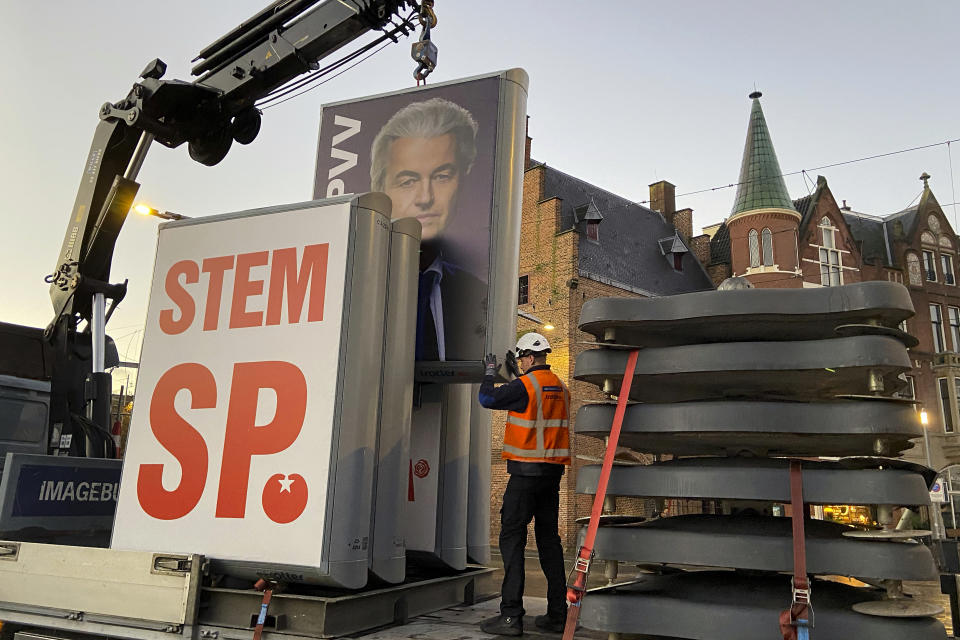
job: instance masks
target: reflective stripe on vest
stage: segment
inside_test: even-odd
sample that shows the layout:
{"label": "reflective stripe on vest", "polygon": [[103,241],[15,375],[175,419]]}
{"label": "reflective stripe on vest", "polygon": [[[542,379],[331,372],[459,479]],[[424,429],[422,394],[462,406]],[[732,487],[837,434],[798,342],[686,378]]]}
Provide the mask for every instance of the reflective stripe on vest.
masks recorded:
{"label": "reflective stripe on vest", "polygon": [[[569,435],[568,429],[569,419],[569,392],[560,379],[551,372],[540,370],[554,379],[545,381],[548,391],[560,391],[562,395],[562,405],[558,408],[553,402],[550,417],[544,417],[544,385],[537,376],[538,370],[523,376],[529,396],[527,410],[523,413],[510,411],[507,418],[502,457],[508,459],[551,462],[563,464],[570,464]],[[562,417],[557,417],[558,409]],[[558,446],[566,443],[567,447]],[[535,409],[529,403],[534,403]]]}

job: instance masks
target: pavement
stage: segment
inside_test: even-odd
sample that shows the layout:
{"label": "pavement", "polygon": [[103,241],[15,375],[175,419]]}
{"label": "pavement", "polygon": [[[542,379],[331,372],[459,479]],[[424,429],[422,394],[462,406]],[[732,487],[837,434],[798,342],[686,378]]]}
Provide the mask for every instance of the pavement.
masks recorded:
{"label": "pavement", "polygon": [[[357,637],[366,640],[396,640],[405,639],[428,640],[495,640],[504,636],[495,636],[482,632],[479,627],[482,621],[499,613],[499,599],[495,598],[471,606],[453,607],[431,614],[418,617],[403,626],[387,628]],[[558,640],[562,635],[540,631],[533,626],[533,618],[546,612],[546,599],[537,597],[524,597],[524,607],[528,612],[525,617],[524,638]],[[608,634],[582,629],[575,634],[578,639],[606,640]]]}
{"label": "pavement", "polygon": [[[471,606],[457,606],[414,618],[408,624],[380,629],[350,637],[368,640],[495,640],[504,636],[492,636],[481,631],[479,626],[482,621],[499,613],[499,587],[503,576],[501,559],[495,551],[490,566],[497,568],[484,585],[485,599]],[[543,632],[533,626],[533,618],[546,612],[546,584],[535,553],[526,555],[526,570],[525,591],[524,606],[527,612],[525,619],[524,638],[539,640],[558,640],[562,635]],[[944,608],[944,613],[937,617],[946,627],[948,639],[953,639],[948,597],[940,593],[939,582],[909,582],[904,584],[904,591],[918,599],[935,603]],[[580,628],[575,635],[578,640],[607,640],[607,634],[601,632]],[[606,584],[602,563],[597,563],[591,572],[590,587]],[[628,565],[621,565],[619,580],[630,580],[637,573]],[[572,558],[567,558],[568,572]]]}
{"label": "pavement", "polygon": [[[503,578],[502,559],[494,550],[490,566],[497,570],[484,582],[485,595],[477,596],[483,600],[471,606],[455,606],[430,614],[416,617],[405,625],[381,629],[350,637],[365,640],[495,640],[505,636],[495,636],[482,632],[479,627],[482,621],[499,614],[499,588]],[[558,640],[562,634],[544,632],[534,627],[534,618],[547,612],[546,584],[536,553],[527,552],[525,563],[525,593],[524,602],[525,611],[523,638]],[[576,633],[577,640],[607,640],[608,634],[581,628]],[[598,564],[594,575],[590,581],[590,586],[598,586],[606,582],[602,575],[602,565]],[[571,557],[567,562],[568,571],[572,561]]]}

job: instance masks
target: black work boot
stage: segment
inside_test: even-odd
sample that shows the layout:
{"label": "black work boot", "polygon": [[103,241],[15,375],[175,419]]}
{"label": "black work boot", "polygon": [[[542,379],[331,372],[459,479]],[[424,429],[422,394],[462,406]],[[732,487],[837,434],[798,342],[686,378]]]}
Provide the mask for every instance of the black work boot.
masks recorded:
{"label": "black work boot", "polygon": [[549,615],[536,616],[534,621],[535,627],[546,632],[557,633],[561,633],[564,631],[566,619],[562,617],[553,617]]}
{"label": "black work boot", "polygon": [[483,621],[480,626],[482,631],[489,634],[505,636],[520,636],[523,634],[522,621],[522,617],[507,616],[499,615]]}

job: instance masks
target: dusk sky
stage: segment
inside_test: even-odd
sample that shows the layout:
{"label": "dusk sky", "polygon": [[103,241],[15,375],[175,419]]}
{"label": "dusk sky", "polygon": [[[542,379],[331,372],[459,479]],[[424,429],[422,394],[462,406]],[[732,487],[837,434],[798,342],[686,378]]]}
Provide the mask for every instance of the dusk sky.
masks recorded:
{"label": "dusk sky", "polygon": [[[950,220],[956,222],[955,188],[960,188],[960,142],[952,143],[953,177],[947,144],[822,170],[817,167],[960,138],[959,3],[955,1],[674,2],[608,1],[437,0],[439,65],[430,81],[444,81],[520,66],[530,74],[529,114],[534,158],[636,202],[648,199],[647,185],[663,178],[677,185],[678,195],[737,182],[750,105],[747,95],[757,88],[783,172],[810,171],[786,178],[792,198],[806,195],[819,174],[825,175],[835,197],[861,212],[886,215],[909,206],[921,192],[920,173],[929,172],[931,187]],[[158,56],[170,66],[165,77],[189,80],[190,61],[198,51],[264,7],[267,0],[132,2],[51,0],[47,2],[6,2],[0,14],[0,36],[6,45],[0,76],[5,95],[1,106],[0,209],[4,223],[0,256],[0,320],[44,327],[53,315],[43,277],[54,268],[102,102],[122,99],[147,62]],[[409,37],[307,94],[266,111],[260,136],[251,146],[235,145],[225,160],[212,169],[190,161],[185,145],[172,151],[155,143],[139,176],[141,202],[195,217],[311,199],[320,104],[405,88],[413,85]],[[130,291],[108,326],[125,359],[137,359],[155,248],[157,220],[131,214],[118,241],[111,281],[130,280]],[[678,198],[677,207],[693,207],[695,231],[728,215],[736,189],[728,188]]]}

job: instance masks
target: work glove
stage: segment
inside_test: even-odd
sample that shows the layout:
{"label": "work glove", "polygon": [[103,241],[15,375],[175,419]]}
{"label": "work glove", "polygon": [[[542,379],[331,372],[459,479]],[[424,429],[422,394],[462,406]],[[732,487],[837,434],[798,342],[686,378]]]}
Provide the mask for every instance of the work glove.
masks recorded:
{"label": "work glove", "polygon": [[497,358],[494,353],[490,353],[485,356],[484,360],[485,368],[485,376],[493,377],[497,374],[498,366]]}
{"label": "work glove", "polygon": [[510,373],[515,378],[521,377],[521,373],[514,353],[512,350],[508,350],[506,354],[505,363],[505,367],[508,373]]}

